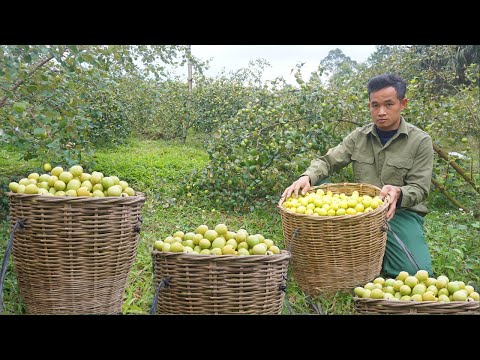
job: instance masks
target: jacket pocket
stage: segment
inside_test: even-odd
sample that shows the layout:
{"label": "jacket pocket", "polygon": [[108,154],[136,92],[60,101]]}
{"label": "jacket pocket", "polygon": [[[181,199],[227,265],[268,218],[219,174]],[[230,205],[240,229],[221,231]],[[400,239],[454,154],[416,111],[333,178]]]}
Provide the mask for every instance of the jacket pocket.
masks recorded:
{"label": "jacket pocket", "polygon": [[392,158],[387,160],[384,166],[384,170],[382,174],[382,180],[384,184],[387,184],[399,186],[403,186],[405,183],[405,179],[408,173],[412,167],[414,160],[411,158]]}
{"label": "jacket pocket", "polygon": [[357,152],[352,154],[351,158],[352,162],[352,168],[355,180],[355,181],[360,183],[364,182],[366,183],[371,182],[371,177],[375,174],[375,170],[374,159],[373,155],[369,155]]}

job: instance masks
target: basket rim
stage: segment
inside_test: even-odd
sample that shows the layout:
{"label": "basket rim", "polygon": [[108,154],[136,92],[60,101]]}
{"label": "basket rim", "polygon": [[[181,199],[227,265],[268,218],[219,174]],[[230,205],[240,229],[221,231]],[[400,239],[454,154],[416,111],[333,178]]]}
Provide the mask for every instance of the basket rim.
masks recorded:
{"label": "basket rim", "polygon": [[429,307],[427,306],[435,307],[444,307],[450,304],[455,305],[455,307],[462,305],[464,305],[464,307],[471,308],[477,305],[480,309],[480,301],[452,301],[448,302],[426,301],[411,301],[413,300],[405,301],[393,301],[385,299],[360,298],[356,296],[353,298],[356,303],[366,303],[387,305],[396,304],[391,308],[406,307],[410,306],[415,307]]}
{"label": "basket rim", "polygon": [[[353,219],[351,218],[359,219],[363,217],[370,216],[374,215],[380,212],[385,210],[389,205],[389,198],[388,196],[383,200],[383,204],[372,211],[366,212],[359,214],[351,215],[329,216],[315,216],[306,214],[302,214],[294,212],[282,206],[286,199],[282,198],[280,203],[277,206],[281,212],[291,215],[317,221],[327,221],[347,219]],[[347,186],[358,186],[360,185],[380,190],[377,186],[366,183],[328,183],[317,186],[311,187],[308,192],[311,192],[320,188],[324,188],[334,186],[344,187]]]}
{"label": "basket rim", "polygon": [[291,257],[290,251],[282,249],[279,254],[267,255],[251,255],[247,256],[229,255],[222,255],[200,254],[195,254],[180,252],[165,252],[154,249],[152,251],[152,255],[156,255],[175,256],[185,258],[189,260],[194,259],[197,261],[212,260],[216,261],[241,260],[249,259],[264,260],[266,259],[273,260],[289,258]]}
{"label": "basket rim", "polygon": [[142,192],[136,191],[134,196],[128,196],[124,197],[120,196],[112,197],[100,197],[78,196],[75,197],[71,196],[46,196],[42,194],[31,194],[15,193],[10,191],[5,194],[11,198],[35,199],[39,199],[51,202],[95,202],[100,203],[123,202],[132,202],[138,201],[145,200],[145,194]]}

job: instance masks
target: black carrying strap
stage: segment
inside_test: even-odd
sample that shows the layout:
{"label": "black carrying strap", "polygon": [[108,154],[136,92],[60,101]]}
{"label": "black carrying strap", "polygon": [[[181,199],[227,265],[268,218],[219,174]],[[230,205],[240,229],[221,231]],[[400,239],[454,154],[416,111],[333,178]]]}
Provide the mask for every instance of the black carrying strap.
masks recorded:
{"label": "black carrying strap", "polygon": [[3,289],[6,272],[9,258],[13,247],[13,241],[15,232],[19,228],[24,229],[26,221],[23,219],[18,219],[15,224],[12,231],[9,241],[7,245],[5,255],[2,262],[2,266],[0,276],[0,312],[3,312],[4,308],[3,303]]}
{"label": "black carrying strap", "polygon": [[416,261],[413,255],[406,246],[403,242],[398,236],[391,228],[388,222],[386,222],[386,226],[387,230],[391,232],[403,250],[411,264],[417,271],[421,269],[420,268]]}
{"label": "black carrying strap", "polygon": [[150,315],[154,315],[156,313],[158,300],[161,288],[166,287],[168,287],[170,284],[171,277],[169,276],[167,276],[160,281],[156,289],[156,290],[153,301],[152,306],[150,311]]}

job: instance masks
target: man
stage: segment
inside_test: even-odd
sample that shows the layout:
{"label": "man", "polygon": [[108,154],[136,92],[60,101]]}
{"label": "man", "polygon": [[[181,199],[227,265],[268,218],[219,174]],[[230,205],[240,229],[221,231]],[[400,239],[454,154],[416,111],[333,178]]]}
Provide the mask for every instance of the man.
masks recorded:
{"label": "man", "polygon": [[433,275],[430,255],[423,232],[423,217],[429,211],[422,203],[429,194],[433,165],[433,150],[432,141],[429,135],[416,127],[406,122],[400,114],[409,100],[405,96],[407,83],[397,75],[383,74],[370,79],[368,84],[369,106],[373,123],[356,129],[343,139],[342,143],[329,150],[326,155],[312,161],[308,169],[283,192],[281,201],[294,193],[297,197],[300,190],[303,195],[315,184],[351,162],[355,179],[359,183],[368,183],[381,188],[380,197],[384,198],[388,195],[391,201],[387,211],[387,218],[390,227],[397,237],[389,230],[383,264],[383,274],[393,278],[402,270],[414,275],[418,269],[426,270]]}

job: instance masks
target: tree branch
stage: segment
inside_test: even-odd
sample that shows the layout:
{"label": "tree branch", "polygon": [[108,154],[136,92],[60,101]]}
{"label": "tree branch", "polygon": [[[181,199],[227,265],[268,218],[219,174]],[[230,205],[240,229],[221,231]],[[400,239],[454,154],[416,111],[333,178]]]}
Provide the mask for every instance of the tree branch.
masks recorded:
{"label": "tree branch", "polygon": [[450,195],[446,190],[444,186],[434,179],[432,177],[431,181],[449,200],[459,208],[461,208],[465,211],[469,211],[468,209]]}
{"label": "tree branch", "polygon": [[479,194],[480,192],[480,186],[476,186],[475,182],[471,179],[462,167],[455,162],[455,160],[451,159],[448,155],[435,144],[433,144],[433,146],[434,150],[454,168]]}
{"label": "tree branch", "polygon": [[[46,58],[39,63],[28,73],[27,78],[31,77],[38,69],[54,58],[54,57],[55,56],[51,55],[50,56]],[[13,92],[21,86],[25,81],[26,80],[21,79],[17,79],[12,87],[12,88],[8,91]],[[9,96],[5,95],[1,100],[0,98],[0,108],[4,106]]]}

